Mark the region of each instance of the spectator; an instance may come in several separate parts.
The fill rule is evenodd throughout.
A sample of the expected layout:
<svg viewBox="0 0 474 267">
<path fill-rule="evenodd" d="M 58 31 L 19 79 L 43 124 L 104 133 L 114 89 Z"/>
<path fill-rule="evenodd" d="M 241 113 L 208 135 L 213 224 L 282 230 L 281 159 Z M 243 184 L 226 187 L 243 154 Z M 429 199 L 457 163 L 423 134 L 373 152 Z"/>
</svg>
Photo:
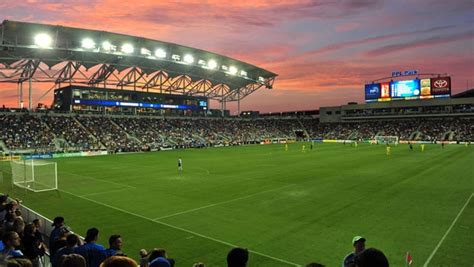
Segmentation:
<svg viewBox="0 0 474 267">
<path fill-rule="evenodd" d="M 172 262 L 167 258 L 167 254 L 165 250 L 160 248 L 156 249 L 156 248 L 150 253 L 149 258 L 149 267 L 171 267 L 174 265 L 174 261 Z"/>
<path fill-rule="evenodd" d="M 230 267 L 246 267 L 247 265 L 248 260 L 249 256 L 248 254 L 248 250 L 243 248 L 235 248 L 231 249 L 227 256 L 227 266 Z"/>
<path fill-rule="evenodd" d="M 80 241 L 79 237 L 75 234 L 69 234 L 67 237 L 66 242 L 66 246 L 58 250 L 54 255 L 54 257 L 52 257 L 51 262 L 53 267 L 59 266 L 59 262 L 60 260 L 63 255 L 69 255 L 74 253 L 76 248 L 80 245 Z"/>
<path fill-rule="evenodd" d="M 84 257 L 78 254 L 71 254 L 67 255 L 63 255 L 60 260 L 60 267 L 86 267 L 86 261 Z"/>
<path fill-rule="evenodd" d="M 88 267 L 99 267 L 101 262 L 106 259 L 105 249 L 102 245 L 96 244 L 98 239 L 99 231 L 97 228 L 91 228 L 87 230 L 85 240 L 85 244 L 75 249 L 75 253 L 82 255 L 86 260 Z"/>
<path fill-rule="evenodd" d="M 361 236 L 356 236 L 352 239 L 352 243 L 354 248 L 354 252 L 352 252 L 345 257 L 343 262 L 343 266 L 346 267 L 354 267 L 355 265 L 355 259 L 357 255 L 364 251 L 365 247 L 365 243 L 366 239 Z"/>
<path fill-rule="evenodd" d="M 136 267 L 138 266 L 136 262 L 134 260 L 124 256 L 112 256 L 108 258 L 99 266 L 102 267 Z"/>
<path fill-rule="evenodd" d="M 13 231 L 9 231 L 4 234 L 2 238 L 2 241 L 5 247 L 4 248 L 0 253 L 6 257 L 23 257 L 23 254 L 21 250 L 17 250 L 17 249 L 20 245 L 21 240 L 18 234 L 19 233 L 17 233 Z"/>
<path fill-rule="evenodd" d="M 305 266 L 307 267 L 326 267 L 324 265 L 317 263 L 310 263 Z"/>
<path fill-rule="evenodd" d="M 145 249 L 141 249 L 139 252 L 140 258 L 140 267 L 148 267 L 148 253 Z"/>
<path fill-rule="evenodd" d="M 115 235 L 110 236 L 109 241 L 109 249 L 106 250 L 105 253 L 107 257 L 115 256 L 116 255 L 121 256 L 125 256 L 121 250 L 122 248 L 122 244 L 123 244 L 121 236 L 117 234 L 113 234 Z"/>
<path fill-rule="evenodd" d="M 67 237 L 70 233 L 68 229 L 64 227 L 61 227 L 58 233 L 59 235 L 57 239 L 52 243 L 50 245 L 50 253 L 51 259 L 55 257 L 54 256 L 58 250 L 66 246 L 67 240 L 66 242 Z"/>
<path fill-rule="evenodd" d="M 193 267 L 205 267 L 205 264 L 203 263 L 199 263 L 201 262 L 193 264 Z"/>
<path fill-rule="evenodd" d="M 49 245 L 53 244 L 59 237 L 61 229 L 65 227 L 65 222 L 64 218 L 59 216 L 59 217 L 54 218 L 53 224 L 52 225 L 54 228 L 51 233 L 50 236 Z"/>
<path fill-rule="evenodd" d="M 388 260 L 382 251 L 379 250 L 374 248 L 368 248 L 360 253 L 355 259 L 355 263 L 357 267 L 389 267 L 389 263 Z"/>
<path fill-rule="evenodd" d="M 43 235 L 41 231 L 41 229 L 42 225 L 40 220 L 39 219 L 35 219 L 31 222 L 33 223 L 35 227 L 35 231 L 34 234 L 37 240 L 39 240 L 41 243 L 41 252 L 40 257 L 44 256 L 45 253 L 47 249 L 46 245 L 44 242 Z"/>
<path fill-rule="evenodd" d="M 12 258 L 7 260 L 7 267 L 33 267 L 33 265 L 30 260 L 23 258 Z"/>
<path fill-rule="evenodd" d="M 25 257 L 29 259 L 35 267 L 39 266 L 39 259 L 42 254 L 43 249 L 41 241 L 37 239 L 34 233 L 35 233 L 35 228 L 34 224 L 29 224 L 24 227 L 26 228 L 25 229 L 24 234 L 22 240 L 22 245 Z"/>
</svg>

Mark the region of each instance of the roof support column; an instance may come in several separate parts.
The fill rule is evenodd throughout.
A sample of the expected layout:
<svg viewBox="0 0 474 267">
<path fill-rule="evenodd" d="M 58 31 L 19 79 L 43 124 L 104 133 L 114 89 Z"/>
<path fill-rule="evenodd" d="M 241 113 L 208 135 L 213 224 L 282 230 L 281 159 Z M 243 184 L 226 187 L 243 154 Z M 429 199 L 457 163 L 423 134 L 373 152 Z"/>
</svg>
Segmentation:
<svg viewBox="0 0 474 267">
<path fill-rule="evenodd" d="M 32 80 L 30 76 L 28 83 L 29 83 L 29 104 L 28 108 L 31 112 L 33 104 L 32 101 L 33 101 L 32 98 Z"/>
</svg>

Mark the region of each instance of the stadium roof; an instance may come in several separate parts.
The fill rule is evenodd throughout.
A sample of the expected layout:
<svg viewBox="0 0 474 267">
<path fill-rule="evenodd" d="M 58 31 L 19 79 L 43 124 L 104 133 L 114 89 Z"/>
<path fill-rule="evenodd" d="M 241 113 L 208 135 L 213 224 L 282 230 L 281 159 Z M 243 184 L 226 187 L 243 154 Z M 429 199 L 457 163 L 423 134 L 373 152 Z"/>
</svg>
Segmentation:
<svg viewBox="0 0 474 267">
<path fill-rule="evenodd" d="M 106 87 L 132 88 L 136 90 L 146 90 L 204 96 L 221 101 L 237 101 L 263 87 L 272 88 L 276 74 L 251 64 L 211 52 L 171 43 L 139 37 L 108 32 L 67 27 L 5 20 L 1 25 L 0 46 L 0 82 L 21 83 L 31 80 L 33 82 L 51 82 L 58 86 L 62 83 L 73 84 L 86 84 L 92 86 L 104 85 Z"/>
</svg>

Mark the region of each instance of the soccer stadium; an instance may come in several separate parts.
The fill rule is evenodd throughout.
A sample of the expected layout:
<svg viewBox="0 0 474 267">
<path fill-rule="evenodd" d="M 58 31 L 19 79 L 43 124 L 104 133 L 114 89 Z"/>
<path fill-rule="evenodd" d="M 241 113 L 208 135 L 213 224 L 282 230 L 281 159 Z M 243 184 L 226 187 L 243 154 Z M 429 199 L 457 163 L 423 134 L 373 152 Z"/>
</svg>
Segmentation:
<svg viewBox="0 0 474 267">
<path fill-rule="evenodd" d="M 395 72 L 390 76 L 360 84 L 360 95 L 365 95 L 365 103 L 352 102 L 310 110 L 269 112 L 241 109 L 241 103 L 258 91 L 277 92 L 278 74 L 264 68 L 224 55 L 164 41 L 110 32 L 63 26 L 6 20 L 0 25 L 0 83 L 15 88 L 16 103 L 0 108 L 0 161 L 2 237 L 0 245 L 2 266 L 232 266 L 416 266 L 474 266 L 474 88 L 452 93 L 452 84 L 456 77 L 443 73 L 425 73 L 414 70 Z M 33 96 L 38 88 L 45 88 L 38 100 Z M 237 107 L 235 116 L 227 107 L 230 103 Z"/>
</svg>

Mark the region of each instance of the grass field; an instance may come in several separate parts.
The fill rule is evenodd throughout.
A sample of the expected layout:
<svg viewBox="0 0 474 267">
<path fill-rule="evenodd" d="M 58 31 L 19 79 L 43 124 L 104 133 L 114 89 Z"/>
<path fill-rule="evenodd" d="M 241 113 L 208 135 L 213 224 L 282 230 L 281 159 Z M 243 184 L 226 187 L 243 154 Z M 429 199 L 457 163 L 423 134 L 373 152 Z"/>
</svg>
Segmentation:
<svg viewBox="0 0 474 267">
<path fill-rule="evenodd" d="M 179 266 L 190 266 L 199 260 L 210 266 L 225 266 L 225 257 L 231 246 L 241 246 L 252 250 L 249 266 L 296 266 L 315 261 L 331 266 L 340 266 L 344 256 L 352 250 L 351 240 L 354 235 L 361 235 L 367 238 L 366 247 L 376 247 L 385 252 L 392 266 L 404 266 L 404 256 L 407 251 L 411 252 L 414 262 L 412 266 L 423 266 L 430 257 L 430 266 L 474 266 L 474 146 L 450 145 L 443 149 L 438 145 L 427 145 L 423 154 L 418 146 L 411 152 L 406 144 L 394 147 L 390 156 L 385 156 L 385 146 L 362 144 L 356 148 L 340 144 L 317 144 L 314 150 L 301 151 L 301 144 L 290 144 L 288 152 L 283 145 L 255 146 L 181 150 L 161 152 L 77 158 L 57 159 L 60 191 L 52 192 L 34 193 L 12 188 L 8 181 L 8 163 L 1 163 L 5 178 L 2 190 L 22 199 L 25 205 L 51 218 L 62 214 L 71 228 L 82 235 L 88 227 L 95 226 L 101 230 L 100 243 L 106 245 L 109 234 L 120 233 L 124 239 L 124 251 L 135 259 L 140 248 L 164 247 Z M 177 157 L 183 158 L 184 172 L 180 176 L 177 172 Z"/>
</svg>

